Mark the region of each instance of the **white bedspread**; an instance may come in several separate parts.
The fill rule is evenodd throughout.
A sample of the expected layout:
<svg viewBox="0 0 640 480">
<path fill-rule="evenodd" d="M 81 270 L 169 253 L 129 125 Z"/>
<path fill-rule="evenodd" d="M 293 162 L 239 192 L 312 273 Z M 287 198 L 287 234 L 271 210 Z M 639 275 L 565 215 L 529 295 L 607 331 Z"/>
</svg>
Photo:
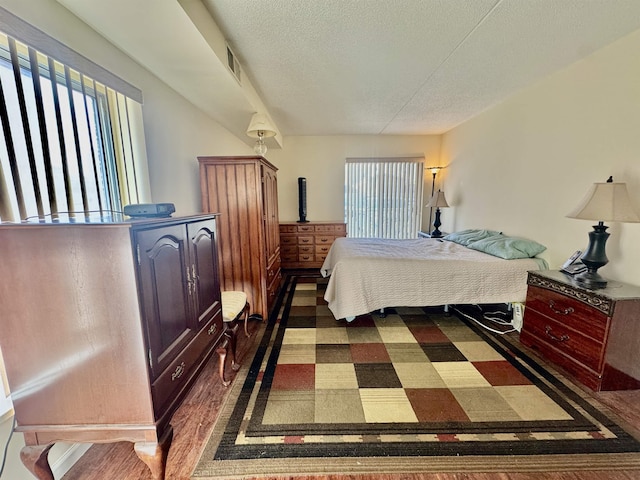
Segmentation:
<svg viewBox="0 0 640 480">
<path fill-rule="evenodd" d="M 325 297 L 331 311 L 337 319 L 360 315 L 387 307 L 402 306 L 432 306 L 452 304 L 473 304 L 523 302 L 526 297 L 528 271 L 541 269 L 540 259 L 527 259 L 507 260 L 473 250 L 452 242 L 426 238 L 402 240 L 346 238 L 338 238 L 333 244 L 320 271 L 324 277 L 330 276 Z"/>
</svg>

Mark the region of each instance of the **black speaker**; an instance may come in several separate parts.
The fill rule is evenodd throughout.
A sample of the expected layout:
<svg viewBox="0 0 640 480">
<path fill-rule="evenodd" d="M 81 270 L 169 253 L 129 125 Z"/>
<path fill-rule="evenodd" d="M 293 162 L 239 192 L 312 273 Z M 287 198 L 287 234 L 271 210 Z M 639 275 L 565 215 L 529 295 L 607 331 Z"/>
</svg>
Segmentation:
<svg viewBox="0 0 640 480">
<path fill-rule="evenodd" d="M 306 220 L 307 212 L 306 187 L 306 178 L 302 177 L 298 177 L 298 186 L 299 208 L 299 215 L 300 219 L 297 221 L 300 223 L 306 223 L 309 221 Z"/>
</svg>

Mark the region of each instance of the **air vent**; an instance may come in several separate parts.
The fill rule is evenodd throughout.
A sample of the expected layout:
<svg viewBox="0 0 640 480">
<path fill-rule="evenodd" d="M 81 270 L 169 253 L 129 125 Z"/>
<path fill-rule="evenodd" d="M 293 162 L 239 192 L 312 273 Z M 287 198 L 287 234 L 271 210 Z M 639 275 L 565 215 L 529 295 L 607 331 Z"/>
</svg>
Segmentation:
<svg viewBox="0 0 640 480">
<path fill-rule="evenodd" d="M 234 75 L 238 82 L 241 82 L 241 70 L 239 62 L 237 60 L 235 55 L 227 43 L 227 52 L 228 66 L 231 71 Z"/>
</svg>

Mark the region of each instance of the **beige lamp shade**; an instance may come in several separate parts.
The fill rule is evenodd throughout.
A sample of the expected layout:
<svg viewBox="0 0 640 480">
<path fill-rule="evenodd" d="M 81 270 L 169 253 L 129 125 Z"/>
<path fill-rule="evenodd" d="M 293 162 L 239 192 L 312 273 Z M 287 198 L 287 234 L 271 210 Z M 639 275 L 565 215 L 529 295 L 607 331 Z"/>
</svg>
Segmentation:
<svg viewBox="0 0 640 480">
<path fill-rule="evenodd" d="M 429 202 L 426 206 L 427 207 L 436 207 L 440 208 L 449 207 L 445 197 L 444 192 L 438 190 L 431 198 Z"/>
<path fill-rule="evenodd" d="M 626 183 L 620 182 L 604 182 L 602 183 L 595 183 L 590 189 L 577 208 L 570 212 L 567 217 L 571 218 L 600 221 L 602 222 L 607 221 L 634 223 L 640 222 L 640 217 L 634 209 L 629 198 Z"/>
<path fill-rule="evenodd" d="M 259 138 L 261 137 L 266 138 L 275 136 L 276 134 L 275 128 L 273 126 L 266 115 L 261 113 L 255 113 L 252 118 L 247 130 L 246 134 L 250 137 L 255 138 Z"/>
</svg>

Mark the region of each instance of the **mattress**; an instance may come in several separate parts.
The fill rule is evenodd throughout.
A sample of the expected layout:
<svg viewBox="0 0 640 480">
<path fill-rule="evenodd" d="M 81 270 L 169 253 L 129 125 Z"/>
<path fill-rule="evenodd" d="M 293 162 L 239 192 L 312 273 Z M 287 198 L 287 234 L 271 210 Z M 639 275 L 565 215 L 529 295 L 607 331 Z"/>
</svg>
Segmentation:
<svg viewBox="0 0 640 480">
<path fill-rule="evenodd" d="M 507 260 L 470 249 L 456 243 L 438 239 L 426 238 L 399 240 L 383 239 L 337 238 L 333 244 L 321 269 L 322 276 L 330 278 L 324 298 L 336 319 L 348 318 L 389 307 L 408 306 L 431 306 L 461 304 L 481 304 L 515 302 L 525 302 L 527 286 L 527 271 L 545 269 L 545 263 L 542 259 L 532 258 Z"/>
</svg>

